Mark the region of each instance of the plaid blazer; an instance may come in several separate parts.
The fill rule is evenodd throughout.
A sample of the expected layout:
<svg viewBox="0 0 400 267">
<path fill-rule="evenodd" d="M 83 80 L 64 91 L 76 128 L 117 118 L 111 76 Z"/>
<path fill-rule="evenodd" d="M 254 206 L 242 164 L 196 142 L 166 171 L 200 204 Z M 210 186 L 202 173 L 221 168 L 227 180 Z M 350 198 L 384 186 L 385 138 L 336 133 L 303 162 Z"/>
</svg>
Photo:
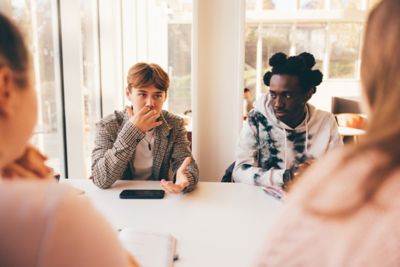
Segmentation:
<svg viewBox="0 0 400 267">
<path fill-rule="evenodd" d="M 134 170 L 132 163 L 134 159 L 136 146 L 146 135 L 129 122 L 128 114 L 124 111 L 115 111 L 113 114 L 109 115 L 96 124 L 96 131 L 95 146 L 92 152 L 92 180 L 99 188 L 109 188 L 117 179 L 131 180 L 133 176 Z M 183 125 L 183 120 L 179 117 L 163 110 L 162 113 L 163 124 L 155 128 L 155 136 L 153 154 L 152 180 L 159 180 L 163 179 L 170 180 L 174 179 L 176 172 L 186 157 L 191 157 L 190 143 L 187 138 L 185 129 Z M 189 192 L 193 190 L 198 181 L 199 174 L 197 165 L 192 157 L 192 163 L 188 167 L 190 185 L 183 192 Z"/>
</svg>

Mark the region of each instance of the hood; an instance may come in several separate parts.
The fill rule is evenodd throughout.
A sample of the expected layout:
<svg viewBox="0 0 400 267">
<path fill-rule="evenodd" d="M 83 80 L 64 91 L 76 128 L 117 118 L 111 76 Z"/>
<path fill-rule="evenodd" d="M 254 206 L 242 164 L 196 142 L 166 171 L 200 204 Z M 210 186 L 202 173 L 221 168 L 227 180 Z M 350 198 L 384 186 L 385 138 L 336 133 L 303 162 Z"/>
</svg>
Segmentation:
<svg viewBox="0 0 400 267">
<path fill-rule="evenodd" d="M 255 101 L 254 108 L 257 111 L 263 114 L 274 127 L 276 127 L 287 130 L 306 131 L 306 127 L 307 123 L 311 123 L 309 122 L 314 119 L 316 108 L 310 104 L 306 104 L 307 111 L 305 120 L 301 123 L 295 128 L 293 128 L 287 125 L 278 119 L 275 114 L 271 105 L 271 100 L 270 95 L 271 94 L 267 93 L 260 98 Z"/>
</svg>

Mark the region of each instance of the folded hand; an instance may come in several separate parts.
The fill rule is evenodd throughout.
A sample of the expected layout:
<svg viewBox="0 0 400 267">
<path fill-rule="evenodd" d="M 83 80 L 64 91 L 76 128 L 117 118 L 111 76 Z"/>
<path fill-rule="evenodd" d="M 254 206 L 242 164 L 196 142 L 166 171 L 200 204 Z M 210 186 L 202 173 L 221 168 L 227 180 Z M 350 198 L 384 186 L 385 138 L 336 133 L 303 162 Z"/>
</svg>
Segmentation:
<svg viewBox="0 0 400 267">
<path fill-rule="evenodd" d="M 48 157 L 45 156 L 34 147 L 29 145 L 22 156 L 12 163 L 4 167 L 2 171 L 2 177 L 6 179 L 42 179 L 40 180 L 50 179 L 54 177 L 53 170 L 49 167 L 44 164 Z"/>
</svg>

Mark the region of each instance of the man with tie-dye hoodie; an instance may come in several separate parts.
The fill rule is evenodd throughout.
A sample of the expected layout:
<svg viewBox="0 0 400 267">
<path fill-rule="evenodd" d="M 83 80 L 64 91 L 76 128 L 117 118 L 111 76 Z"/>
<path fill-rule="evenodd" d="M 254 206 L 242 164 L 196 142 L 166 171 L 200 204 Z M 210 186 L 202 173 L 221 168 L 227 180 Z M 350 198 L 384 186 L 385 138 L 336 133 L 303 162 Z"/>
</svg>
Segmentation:
<svg viewBox="0 0 400 267">
<path fill-rule="evenodd" d="M 315 63 L 314 56 L 308 53 L 303 53 L 297 56 L 289 57 L 282 53 L 277 53 L 270 58 L 269 63 L 273 69 L 264 74 L 264 84 L 270 87 L 268 92 L 256 101 L 254 109 L 249 113 L 248 118 L 242 129 L 236 152 L 236 160 L 233 175 L 234 181 L 262 186 L 275 185 L 283 187 L 291 181 L 298 167 L 311 160 L 319 158 L 329 150 L 343 144 L 334 117 L 331 113 L 322 111 L 307 103 L 316 90 L 316 86 L 322 82 L 322 73 L 318 70 L 311 70 Z"/>
</svg>

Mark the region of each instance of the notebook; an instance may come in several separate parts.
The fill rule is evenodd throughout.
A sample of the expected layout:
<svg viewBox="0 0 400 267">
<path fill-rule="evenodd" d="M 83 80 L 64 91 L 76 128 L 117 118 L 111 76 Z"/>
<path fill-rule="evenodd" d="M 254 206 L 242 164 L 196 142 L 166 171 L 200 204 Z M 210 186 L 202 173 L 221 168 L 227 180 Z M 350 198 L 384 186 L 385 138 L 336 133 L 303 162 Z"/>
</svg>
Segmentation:
<svg viewBox="0 0 400 267">
<path fill-rule="evenodd" d="M 135 231 L 128 228 L 124 228 L 119 231 L 119 238 L 123 245 L 135 258 L 139 262 L 140 266 L 147 267 L 172 267 L 174 260 L 178 257 L 175 255 L 176 247 L 176 239 L 171 235 L 156 233 L 150 233 Z"/>
</svg>

